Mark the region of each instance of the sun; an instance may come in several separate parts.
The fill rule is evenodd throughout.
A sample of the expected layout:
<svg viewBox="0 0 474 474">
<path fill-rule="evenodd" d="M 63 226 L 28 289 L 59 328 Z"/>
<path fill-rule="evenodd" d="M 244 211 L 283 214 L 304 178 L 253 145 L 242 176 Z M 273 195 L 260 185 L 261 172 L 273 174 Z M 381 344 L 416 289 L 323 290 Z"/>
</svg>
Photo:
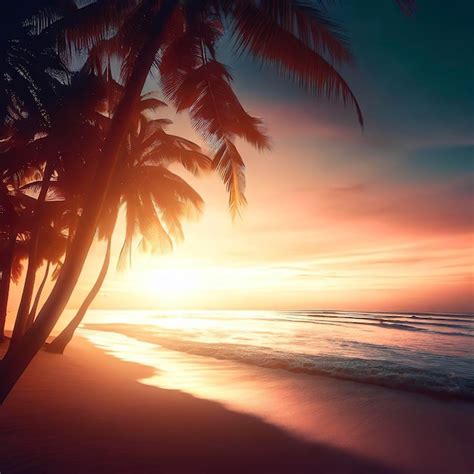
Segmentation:
<svg viewBox="0 0 474 474">
<path fill-rule="evenodd" d="M 199 307 L 214 307 L 227 301 L 230 295 L 243 300 L 252 291 L 268 290 L 268 286 L 276 286 L 283 277 L 276 272 L 266 269 L 241 266 L 209 265 L 198 264 L 197 262 L 164 260 L 145 259 L 134 263 L 133 267 L 124 274 L 113 281 L 109 281 L 110 286 L 114 288 L 114 293 L 133 298 L 142 298 L 141 302 L 168 308 Z"/>
<path fill-rule="evenodd" d="M 164 298 L 188 297 L 192 294 L 199 292 L 205 287 L 205 282 L 203 282 L 203 276 L 201 271 L 190 268 L 155 268 L 151 269 L 142 269 L 132 270 L 129 275 L 129 279 L 133 282 L 134 289 L 138 292 L 150 295 L 155 295 Z"/>
</svg>

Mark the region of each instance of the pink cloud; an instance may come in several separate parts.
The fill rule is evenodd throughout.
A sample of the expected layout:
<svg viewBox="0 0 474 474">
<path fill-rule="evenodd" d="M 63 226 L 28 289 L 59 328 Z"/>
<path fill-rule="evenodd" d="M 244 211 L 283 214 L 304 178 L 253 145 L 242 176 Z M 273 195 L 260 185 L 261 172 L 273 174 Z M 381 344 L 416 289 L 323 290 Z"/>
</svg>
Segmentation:
<svg viewBox="0 0 474 474">
<path fill-rule="evenodd" d="M 342 186 L 327 187 L 323 189 L 310 189 L 302 190 L 292 199 L 298 215 L 311 216 L 335 225 L 341 222 L 344 226 L 356 224 L 360 227 L 378 229 L 382 232 L 389 230 L 407 234 L 430 235 L 434 233 L 447 234 L 470 232 L 474 231 L 474 194 L 469 191 L 470 177 L 464 179 L 446 183 L 417 184 L 411 183 L 355 183 Z"/>
</svg>

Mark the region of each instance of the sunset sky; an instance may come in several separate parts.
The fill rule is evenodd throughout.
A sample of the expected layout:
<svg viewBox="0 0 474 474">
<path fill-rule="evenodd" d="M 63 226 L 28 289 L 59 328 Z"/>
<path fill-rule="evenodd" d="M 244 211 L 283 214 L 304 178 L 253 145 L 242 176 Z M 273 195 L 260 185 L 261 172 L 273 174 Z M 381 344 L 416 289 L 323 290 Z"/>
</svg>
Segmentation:
<svg viewBox="0 0 474 474">
<path fill-rule="evenodd" d="M 202 218 L 185 226 L 185 242 L 176 246 L 173 254 L 164 257 L 135 254 L 132 271 L 120 275 L 112 269 L 94 308 L 245 308 L 288 309 L 319 308 L 381 310 L 474 311 L 472 294 L 474 137 L 473 132 L 474 96 L 472 6 L 462 3 L 472 13 L 461 15 L 456 1 L 419 0 L 415 14 L 406 18 L 392 1 L 373 1 L 341 3 L 332 8 L 334 18 L 340 19 L 349 31 L 357 67 L 343 71 L 362 107 L 366 124 L 362 132 L 352 110 L 311 98 L 270 70 L 261 71 L 248 59 L 225 58 L 236 80 L 236 88 L 247 110 L 264 119 L 272 139 L 272 151 L 261 154 L 242 144 L 241 149 L 247 165 L 247 197 L 249 205 L 234 224 L 228 212 L 226 191 L 216 174 L 191 180 L 207 204 Z M 93 282 L 100 267 L 104 246 L 94 246 L 81 282 L 69 305 L 76 308 Z M 173 131 L 196 138 L 184 116 L 175 118 Z M 117 256 L 121 245 L 117 237 L 113 253 Z"/>
</svg>

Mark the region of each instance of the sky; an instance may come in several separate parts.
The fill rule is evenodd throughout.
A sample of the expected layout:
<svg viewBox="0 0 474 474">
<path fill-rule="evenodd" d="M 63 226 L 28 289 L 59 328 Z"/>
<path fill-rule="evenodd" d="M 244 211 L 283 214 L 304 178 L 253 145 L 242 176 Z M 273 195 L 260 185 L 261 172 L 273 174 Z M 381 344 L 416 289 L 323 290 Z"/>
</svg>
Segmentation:
<svg viewBox="0 0 474 474">
<path fill-rule="evenodd" d="M 415 14 L 405 17 L 391 0 L 338 1 L 330 9 L 334 18 L 342 22 L 350 36 L 356 67 L 341 70 L 361 104 L 365 120 L 364 130 L 359 127 L 353 110 L 309 96 L 271 70 L 262 70 L 248 58 L 235 59 L 223 48 L 222 58 L 231 68 L 238 94 L 249 112 L 264 119 L 272 139 L 272 150 L 260 154 L 244 144 L 239 144 L 247 166 L 247 207 L 234 223 L 228 214 L 226 190 L 215 174 L 197 179 L 185 175 L 207 203 L 202 218 L 185 224 L 185 242 L 176 245 L 172 254 L 159 257 L 134 253 L 132 270 L 121 274 L 112 269 L 94 308 L 139 308 L 308 309 L 325 308 L 353 310 L 474 312 L 473 290 L 474 112 L 473 31 L 470 19 L 474 16 L 474 1 L 418 0 Z M 105 246 L 98 244 L 93 247 L 81 281 L 68 306 L 78 307 L 99 271 Z M 185 116 L 176 116 L 174 131 L 196 139 Z M 114 259 L 119 254 L 119 238 L 114 241 Z"/>
</svg>

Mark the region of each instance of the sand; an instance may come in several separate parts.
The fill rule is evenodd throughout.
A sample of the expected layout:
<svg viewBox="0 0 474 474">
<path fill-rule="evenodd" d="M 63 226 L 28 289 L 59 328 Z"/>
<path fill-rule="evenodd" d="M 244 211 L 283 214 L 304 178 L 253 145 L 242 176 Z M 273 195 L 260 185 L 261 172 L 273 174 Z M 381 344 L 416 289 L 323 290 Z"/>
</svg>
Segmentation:
<svg viewBox="0 0 474 474">
<path fill-rule="evenodd" d="M 34 361 L 0 410 L 0 473 L 193 473 L 387 473 L 394 472 L 470 474 L 474 468 L 472 450 L 473 404 L 433 400 L 423 396 L 377 388 L 379 395 L 372 411 L 375 424 L 365 412 L 368 429 L 355 430 L 353 425 L 345 425 L 341 414 L 333 419 L 337 426 L 332 431 L 352 440 L 345 450 L 334 443 L 305 440 L 257 417 L 230 410 L 218 403 L 196 398 L 185 393 L 140 384 L 137 380 L 153 376 L 153 370 L 147 367 L 120 361 L 102 352 L 81 338 L 76 338 L 64 356 L 41 353 Z M 329 414 L 320 429 L 329 429 L 331 418 L 330 399 L 334 399 L 334 407 L 342 397 L 354 397 L 350 404 L 356 412 L 367 392 L 357 384 L 320 377 L 321 396 Z M 386 428 L 395 443 L 385 446 L 384 457 L 372 456 L 367 446 L 374 445 L 374 454 Z M 417 417 L 420 407 L 425 407 L 422 418 Z M 356 449 L 360 443 L 365 449 Z M 400 464 L 399 458 L 408 459 Z"/>
</svg>

